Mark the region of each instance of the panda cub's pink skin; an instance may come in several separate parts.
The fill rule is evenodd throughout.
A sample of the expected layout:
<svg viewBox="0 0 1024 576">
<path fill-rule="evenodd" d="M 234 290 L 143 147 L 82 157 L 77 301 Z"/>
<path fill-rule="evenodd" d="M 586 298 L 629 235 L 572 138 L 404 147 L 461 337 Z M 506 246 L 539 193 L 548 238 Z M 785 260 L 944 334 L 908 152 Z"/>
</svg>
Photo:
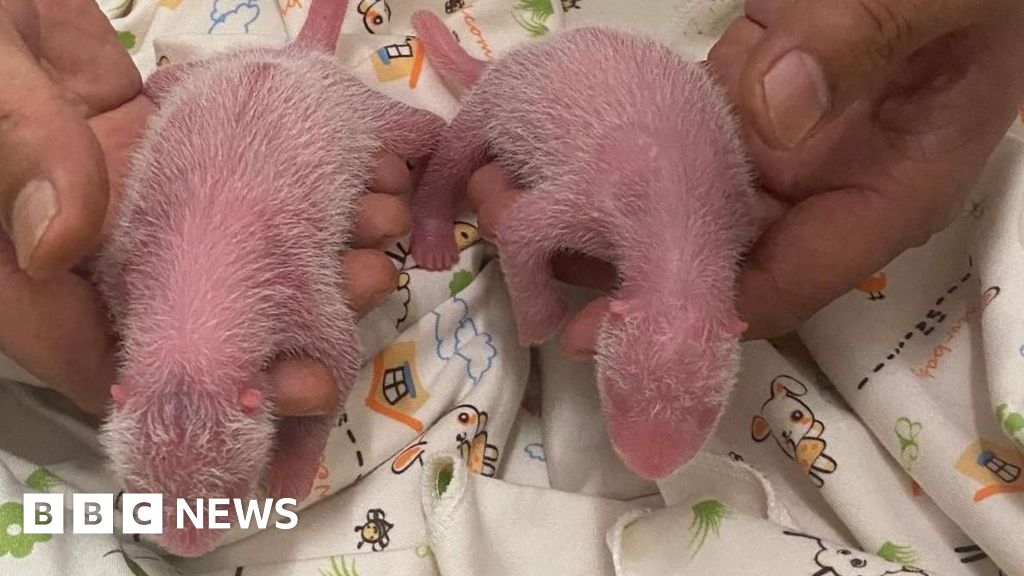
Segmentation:
<svg viewBox="0 0 1024 576">
<path fill-rule="evenodd" d="M 358 197 L 367 186 L 377 157 L 385 149 L 409 158 L 427 154 L 445 123 L 431 114 L 388 100 L 349 75 L 332 55 L 346 5 L 342 0 L 316 0 L 298 41 L 283 50 L 251 50 L 160 70 L 147 82 L 146 91 L 159 105 L 132 160 L 118 219 L 98 260 L 96 280 L 113 316 L 122 346 L 114 406 L 101 438 L 128 492 L 163 492 L 166 530 L 159 542 L 173 553 L 195 557 L 211 549 L 223 530 L 174 530 L 174 498 L 249 498 L 263 488 L 270 497 L 303 499 L 309 493 L 334 416 L 277 418 L 265 368 L 278 357 L 307 357 L 321 361 L 335 378 L 344 399 L 359 369 L 361 354 L 352 312 L 346 307 L 340 255 L 347 248 Z"/>
<path fill-rule="evenodd" d="M 520 339 L 524 344 L 545 341 L 568 316 L 551 272 L 550 257 L 558 251 L 575 251 L 615 263 L 622 281 L 601 329 L 597 349 L 598 382 L 612 442 L 627 464 L 642 477 L 664 477 L 694 455 L 711 433 L 737 375 L 739 337 L 745 328 L 735 312 L 734 299 L 738 260 L 757 234 L 754 195 L 744 153 L 724 96 L 702 64 L 687 62 L 652 40 L 599 28 L 573 29 L 544 42 L 529 44 L 486 66 L 467 55 L 438 17 L 421 11 L 412 19 L 429 61 L 447 80 L 460 85 L 476 82 L 442 139 L 413 199 L 412 253 L 419 266 L 449 268 L 456 254 L 449 232 L 455 208 L 471 173 L 492 157 L 526 194 L 504 216 L 496 235 Z"/>
</svg>

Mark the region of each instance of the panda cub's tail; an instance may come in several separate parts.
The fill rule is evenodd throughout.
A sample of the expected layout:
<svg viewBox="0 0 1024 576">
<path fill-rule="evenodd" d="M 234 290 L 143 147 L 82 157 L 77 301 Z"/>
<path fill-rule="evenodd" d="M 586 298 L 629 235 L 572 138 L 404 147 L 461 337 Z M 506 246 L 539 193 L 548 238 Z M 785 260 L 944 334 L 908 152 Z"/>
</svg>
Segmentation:
<svg viewBox="0 0 1024 576">
<path fill-rule="evenodd" d="M 474 85 L 487 67 L 487 63 L 472 56 L 456 41 L 452 33 L 439 16 L 427 10 L 418 10 L 412 16 L 412 25 L 429 61 L 445 81 L 454 84 L 462 91 Z"/>
</svg>

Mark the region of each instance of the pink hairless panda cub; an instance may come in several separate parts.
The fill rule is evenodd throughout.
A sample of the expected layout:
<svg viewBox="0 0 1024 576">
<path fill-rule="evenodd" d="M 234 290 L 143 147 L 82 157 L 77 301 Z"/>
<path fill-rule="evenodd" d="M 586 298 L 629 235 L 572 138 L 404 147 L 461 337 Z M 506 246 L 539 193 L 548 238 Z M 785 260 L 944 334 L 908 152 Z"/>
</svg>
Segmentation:
<svg viewBox="0 0 1024 576">
<path fill-rule="evenodd" d="M 725 99 L 704 65 L 688 62 L 658 44 L 638 36 L 597 28 L 573 29 L 544 42 L 525 45 L 488 66 L 465 53 L 438 17 L 421 11 L 412 20 L 429 62 L 450 82 L 473 87 L 443 137 L 413 200 L 412 254 L 421 266 L 440 269 L 452 266 L 457 255 L 449 233 L 457 201 L 471 173 L 491 157 L 527 192 L 505 215 L 496 235 L 520 339 L 524 344 L 543 342 L 567 317 L 567 307 L 557 293 L 549 258 L 559 251 L 573 251 L 613 262 L 622 281 L 601 329 L 597 349 L 598 382 L 611 440 L 627 464 L 642 477 L 665 477 L 699 450 L 715 425 L 738 370 L 738 340 L 745 327 L 735 314 L 734 297 L 738 260 L 757 234 L 760 202 L 752 188 L 744 153 Z"/>
<path fill-rule="evenodd" d="M 133 158 L 120 213 L 97 264 L 97 282 L 110 309 L 122 342 L 114 408 L 103 430 L 102 440 L 127 491 L 164 493 L 166 533 L 159 540 L 172 553 L 194 557 L 213 548 L 221 530 L 175 530 L 174 499 L 247 498 L 264 489 L 269 497 L 304 499 L 310 491 L 334 416 L 274 418 L 274 401 L 264 368 L 279 356 L 310 357 L 325 364 L 345 398 L 359 369 L 361 354 L 352 311 L 345 305 L 340 254 L 347 247 L 358 196 L 366 189 L 373 165 L 382 148 L 409 158 L 428 154 L 445 123 L 436 116 L 381 97 L 346 72 L 332 55 L 348 3 L 342 0 L 315 0 L 298 40 L 282 50 L 250 50 L 159 70 L 147 81 L 146 92 L 159 105 Z"/>
</svg>

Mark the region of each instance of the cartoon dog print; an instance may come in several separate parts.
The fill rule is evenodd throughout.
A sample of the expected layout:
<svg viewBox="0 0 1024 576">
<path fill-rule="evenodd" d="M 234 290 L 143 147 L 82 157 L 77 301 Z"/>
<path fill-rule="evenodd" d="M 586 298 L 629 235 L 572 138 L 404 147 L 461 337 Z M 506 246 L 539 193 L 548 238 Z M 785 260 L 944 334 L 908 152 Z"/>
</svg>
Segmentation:
<svg viewBox="0 0 1024 576">
<path fill-rule="evenodd" d="M 914 568 L 896 564 L 858 550 L 840 547 L 833 547 L 816 537 L 794 531 L 784 531 L 784 535 L 804 538 L 816 542 L 819 548 L 815 556 L 814 561 L 820 569 L 809 576 L 928 576 L 927 572 Z"/>
<path fill-rule="evenodd" d="M 498 447 L 488 442 L 488 432 L 486 428 L 489 414 L 467 403 L 456 407 L 451 414 L 457 431 L 454 439 L 456 447 L 470 472 L 494 478 L 499 457 Z M 416 463 L 423 464 L 423 457 L 429 442 L 420 437 L 396 456 L 392 462 L 392 473 L 403 474 Z"/>
<path fill-rule="evenodd" d="M 387 0 L 361 0 L 357 7 L 358 11 L 363 17 L 364 26 L 369 33 L 374 34 L 378 33 L 391 20 L 391 10 Z"/>
<path fill-rule="evenodd" d="M 471 472 L 490 477 L 495 476 L 499 453 L 497 447 L 488 443 L 488 433 L 486 429 L 488 414 L 469 404 L 465 404 L 457 407 L 455 417 L 462 430 L 455 436 L 459 451 Z"/>
<path fill-rule="evenodd" d="M 753 418 L 752 427 L 752 436 L 755 441 L 761 442 L 772 436 L 783 451 L 805 471 L 819 488 L 825 484 L 821 474 L 832 474 L 837 468 L 836 461 L 825 453 L 827 446 L 826 442 L 822 437 L 825 428 L 823 423 L 816 419 L 811 409 L 799 399 L 808 392 L 805 385 L 789 376 L 780 375 L 771 382 L 771 397 L 761 407 L 760 415 Z"/>
</svg>

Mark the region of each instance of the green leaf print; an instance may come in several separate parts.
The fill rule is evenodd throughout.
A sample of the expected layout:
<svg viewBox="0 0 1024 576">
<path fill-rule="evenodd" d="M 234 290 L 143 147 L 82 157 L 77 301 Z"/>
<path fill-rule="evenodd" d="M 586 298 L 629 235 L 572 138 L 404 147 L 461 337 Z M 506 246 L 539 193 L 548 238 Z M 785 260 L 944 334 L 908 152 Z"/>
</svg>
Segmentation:
<svg viewBox="0 0 1024 576">
<path fill-rule="evenodd" d="M 147 572 L 134 560 L 126 555 L 124 558 L 127 565 L 134 576 L 149 576 Z"/>
<path fill-rule="evenodd" d="M 895 426 L 894 431 L 900 444 L 900 459 L 901 463 L 906 470 L 910 471 L 920 455 L 920 451 L 919 436 L 921 432 L 922 426 L 921 422 L 911 420 L 910 418 L 904 416 L 898 419 Z"/>
<path fill-rule="evenodd" d="M 62 484 L 62 480 L 47 469 L 41 467 L 34 471 L 24 482 L 27 487 L 37 492 L 48 492 L 53 488 Z"/>
<path fill-rule="evenodd" d="M 456 296 L 456 295 L 472 283 L 473 277 L 472 273 L 467 270 L 463 269 L 454 273 L 453 277 L 448 286 L 452 297 Z"/>
<path fill-rule="evenodd" d="M 104 554 L 103 558 L 115 554 L 120 554 L 123 558 L 126 565 L 133 576 L 150 576 L 148 572 L 137 562 L 140 560 L 151 560 L 160 563 L 164 568 L 169 567 L 163 560 L 155 556 L 141 556 L 137 555 L 134 557 L 130 556 L 122 547 L 118 549 L 111 550 Z M 182 574 L 179 570 L 171 568 L 178 574 Z"/>
<path fill-rule="evenodd" d="M 546 22 L 554 13 L 554 6 L 551 0 L 521 0 L 513 9 L 512 15 L 516 22 L 528 32 L 532 38 L 544 35 L 549 31 Z"/>
<path fill-rule="evenodd" d="M 453 477 L 453 466 L 449 463 L 439 468 L 437 472 L 435 491 L 435 497 L 439 498 L 445 494 L 450 484 Z"/>
<path fill-rule="evenodd" d="M 355 560 L 353 559 L 350 566 L 346 566 L 345 556 L 339 556 L 337 557 L 331 556 L 331 567 L 329 571 L 322 569 L 318 572 L 323 576 L 360 576 L 355 565 Z"/>
<path fill-rule="evenodd" d="M 35 544 L 51 540 L 50 534 L 24 534 L 23 529 L 23 504 L 16 502 L 7 502 L 0 506 L 0 558 L 10 553 L 15 558 L 24 558 L 31 553 Z"/>
<path fill-rule="evenodd" d="M 528 13 L 533 17 L 539 20 L 544 21 L 554 14 L 554 6 L 552 0 L 520 0 L 515 10 Z"/>
<path fill-rule="evenodd" d="M 713 532 L 718 537 L 722 521 L 730 515 L 727 507 L 720 501 L 712 499 L 699 502 L 692 507 L 694 517 L 689 529 L 691 534 L 690 545 L 696 544 L 694 555 L 702 548 L 709 534 Z"/>
<path fill-rule="evenodd" d="M 911 566 L 917 562 L 918 558 L 915 551 L 910 546 L 900 545 L 887 540 L 879 549 L 876 553 L 876 555 L 890 562 L 907 566 Z"/>
<path fill-rule="evenodd" d="M 104 554 L 104 557 L 114 554 L 120 554 L 123 558 L 126 564 L 133 575 L 134 576 L 149 576 L 149 574 L 138 564 L 136 560 L 132 559 L 127 553 L 122 550 L 111 550 Z"/>
<path fill-rule="evenodd" d="M 1004 403 L 999 405 L 996 409 L 996 417 L 1004 431 L 1013 441 L 1018 449 L 1024 450 L 1024 438 L 1021 437 L 1021 432 L 1024 431 L 1024 415 L 1009 410 L 1009 405 Z"/>
<path fill-rule="evenodd" d="M 420 544 L 415 550 L 416 555 L 420 558 L 424 558 L 428 556 L 433 556 L 433 552 L 431 547 L 426 544 Z"/>
<path fill-rule="evenodd" d="M 136 38 L 134 34 L 130 31 L 118 31 L 118 38 L 120 42 L 124 49 L 130 51 L 135 47 L 136 43 Z"/>
<path fill-rule="evenodd" d="M 1016 435 L 1024 428 L 1024 416 L 1018 413 L 1009 414 L 1003 424 L 1004 428 L 1011 434 Z"/>
</svg>

